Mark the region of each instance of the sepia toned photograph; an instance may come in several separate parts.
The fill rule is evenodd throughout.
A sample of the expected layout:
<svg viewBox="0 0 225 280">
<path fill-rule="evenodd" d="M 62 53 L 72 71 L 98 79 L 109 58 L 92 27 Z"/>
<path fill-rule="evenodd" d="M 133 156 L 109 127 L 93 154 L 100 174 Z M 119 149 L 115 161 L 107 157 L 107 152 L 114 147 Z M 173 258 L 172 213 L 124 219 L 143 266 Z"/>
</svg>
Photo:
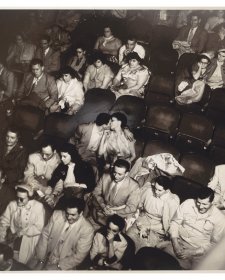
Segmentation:
<svg viewBox="0 0 225 280">
<path fill-rule="evenodd" d="M 174 272 L 225 271 L 225 8 L 161 9 L 146 8 L 132 9 L 92 9 L 0 9 L 0 242 L 0 271 L 49 272 L 138 272 L 170 271 Z"/>
</svg>

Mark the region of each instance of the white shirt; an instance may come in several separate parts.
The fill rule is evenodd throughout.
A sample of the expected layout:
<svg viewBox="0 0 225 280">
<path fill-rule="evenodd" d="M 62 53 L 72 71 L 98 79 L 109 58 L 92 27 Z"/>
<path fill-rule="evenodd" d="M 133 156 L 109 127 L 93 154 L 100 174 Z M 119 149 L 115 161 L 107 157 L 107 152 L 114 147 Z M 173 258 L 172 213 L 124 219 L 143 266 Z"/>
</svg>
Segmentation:
<svg viewBox="0 0 225 280">
<path fill-rule="evenodd" d="M 136 44 L 132 52 L 136 52 L 142 60 L 143 58 L 144 60 L 145 54 L 145 49 L 140 45 L 136 43 Z M 124 45 L 120 48 L 119 53 L 119 64 L 121 65 L 125 57 L 125 54 L 124 53 L 126 49 L 126 45 Z"/>
<path fill-rule="evenodd" d="M 42 78 L 43 74 L 43 72 L 38 78 L 34 77 L 32 84 L 32 85 L 35 84 L 35 87 L 37 85 L 38 81 Z"/>
<path fill-rule="evenodd" d="M 44 50 L 44 55 L 46 56 L 49 50 L 49 48 L 45 49 L 47 50 Z"/>
<path fill-rule="evenodd" d="M 92 132 L 91 136 L 87 149 L 94 152 L 97 151 L 97 150 L 99 146 L 100 141 L 103 135 L 103 129 L 101 132 L 96 124 L 95 123 L 92 130 Z"/>
</svg>

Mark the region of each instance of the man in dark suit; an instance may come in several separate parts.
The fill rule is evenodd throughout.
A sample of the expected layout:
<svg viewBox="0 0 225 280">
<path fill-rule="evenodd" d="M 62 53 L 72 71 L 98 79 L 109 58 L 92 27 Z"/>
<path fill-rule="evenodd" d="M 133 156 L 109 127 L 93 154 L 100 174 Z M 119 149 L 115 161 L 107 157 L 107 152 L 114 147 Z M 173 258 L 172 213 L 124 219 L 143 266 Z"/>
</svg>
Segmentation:
<svg viewBox="0 0 225 280">
<path fill-rule="evenodd" d="M 30 105 L 40 109 L 44 111 L 49 108 L 53 103 L 57 101 L 58 96 L 58 92 L 56 83 L 54 78 L 48 74 L 44 73 L 44 68 L 42 60 L 38 59 L 33 59 L 31 62 L 31 67 L 32 73 L 28 73 L 24 78 L 20 88 L 18 92 L 18 100 L 22 99 L 21 101 L 21 105 Z"/>
<path fill-rule="evenodd" d="M 23 271 L 30 270 L 27 266 L 13 259 L 13 249 L 7 245 L 2 243 L 0 243 L 0 271 Z"/>
<path fill-rule="evenodd" d="M 40 45 L 41 47 L 36 51 L 35 58 L 41 59 L 45 68 L 45 71 L 50 74 L 53 74 L 60 69 L 60 52 L 58 51 L 54 51 L 50 46 L 50 38 L 47 36 L 42 36 L 41 40 L 40 41 Z"/>
<path fill-rule="evenodd" d="M 207 31 L 203 29 L 200 25 L 201 21 L 201 19 L 198 13 L 194 12 L 191 15 L 190 25 L 182 27 L 179 32 L 178 36 L 177 37 L 173 42 L 173 48 L 177 50 L 180 55 L 186 52 L 199 53 L 201 53 L 204 49 L 205 45 L 207 41 Z"/>
<path fill-rule="evenodd" d="M 140 189 L 138 183 L 129 176 L 129 172 L 130 166 L 129 162 L 123 159 L 119 159 L 115 161 L 112 173 L 110 174 L 104 174 L 98 183 L 93 193 L 93 208 L 91 213 L 93 220 L 99 224 L 105 225 L 108 216 L 115 214 L 119 215 L 127 219 L 131 217 L 136 212 L 140 199 Z"/>
<path fill-rule="evenodd" d="M 16 82 L 14 74 L 10 71 L 0 62 L 0 102 L 7 100 L 9 98 L 13 97 L 15 90 Z"/>
</svg>

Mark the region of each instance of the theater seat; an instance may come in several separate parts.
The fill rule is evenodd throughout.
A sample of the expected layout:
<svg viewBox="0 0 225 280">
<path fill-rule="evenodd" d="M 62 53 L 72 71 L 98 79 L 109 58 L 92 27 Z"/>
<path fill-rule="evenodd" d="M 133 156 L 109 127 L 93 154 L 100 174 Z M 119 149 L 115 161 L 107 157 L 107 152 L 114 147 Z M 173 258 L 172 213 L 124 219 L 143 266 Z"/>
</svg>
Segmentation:
<svg viewBox="0 0 225 280">
<path fill-rule="evenodd" d="M 180 154 L 179 150 L 176 149 L 176 147 L 168 143 L 159 141 L 157 140 L 151 140 L 153 141 L 148 141 L 145 146 L 144 149 L 143 153 L 143 157 L 151 156 L 156 154 L 163 153 L 169 153 L 173 155 L 176 160 L 179 160 Z"/>
<path fill-rule="evenodd" d="M 224 124 L 225 120 L 225 90 L 224 88 L 220 88 L 212 91 L 211 95 L 206 111 L 206 115 L 211 119 L 217 124 Z"/>
<path fill-rule="evenodd" d="M 176 139 L 176 145 L 177 145 L 179 149 L 183 150 L 184 152 L 195 151 L 202 151 L 206 150 L 211 142 L 213 134 L 214 129 L 214 125 L 213 122 L 206 117 L 202 115 L 194 113 L 184 113 L 181 119 Z"/>
<path fill-rule="evenodd" d="M 180 163 L 185 169 L 183 176 L 188 179 L 192 180 L 198 183 L 203 185 L 207 185 L 214 172 L 215 165 L 213 161 L 206 157 L 199 154 L 184 154 L 186 155 L 182 155 L 180 159 Z"/>
<path fill-rule="evenodd" d="M 180 176 L 176 176 L 175 178 L 174 176 L 172 183 L 172 187 L 171 191 L 175 194 L 177 194 L 180 199 L 180 203 L 184 202 L 187 199 L 194 199 L 197 197 L 198 193 L 204 186 L 190 179 Z"/>
</svg>

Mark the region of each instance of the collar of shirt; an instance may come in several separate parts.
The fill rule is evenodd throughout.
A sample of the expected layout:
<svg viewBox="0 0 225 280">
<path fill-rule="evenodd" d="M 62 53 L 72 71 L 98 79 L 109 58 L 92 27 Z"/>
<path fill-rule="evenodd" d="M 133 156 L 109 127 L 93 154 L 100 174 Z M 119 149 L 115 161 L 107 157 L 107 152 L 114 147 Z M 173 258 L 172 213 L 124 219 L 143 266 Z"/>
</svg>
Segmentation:
<svg viewBox="0 0 225 280">
<path fill-rule="evenodd" d="M 39 78 L 34 77 L 33 82 L 32 84 L 36 84 L 37 86 L 37 82 L 42 78 L 43 74 L 42 72 L 41 76 L 37 77 Z"/>
<path fill-rule="evenodd" d="M 4 69 L 4 67 L 2 67 L 2 69 L 0 71 L 0 77 Z"/>
<path fill-rule="evenodd" d="M 49 49 L 48 47 L 45 51 L 44 49 L 44 55 L 46 56 L 49 51 Z"/>
</svg>

